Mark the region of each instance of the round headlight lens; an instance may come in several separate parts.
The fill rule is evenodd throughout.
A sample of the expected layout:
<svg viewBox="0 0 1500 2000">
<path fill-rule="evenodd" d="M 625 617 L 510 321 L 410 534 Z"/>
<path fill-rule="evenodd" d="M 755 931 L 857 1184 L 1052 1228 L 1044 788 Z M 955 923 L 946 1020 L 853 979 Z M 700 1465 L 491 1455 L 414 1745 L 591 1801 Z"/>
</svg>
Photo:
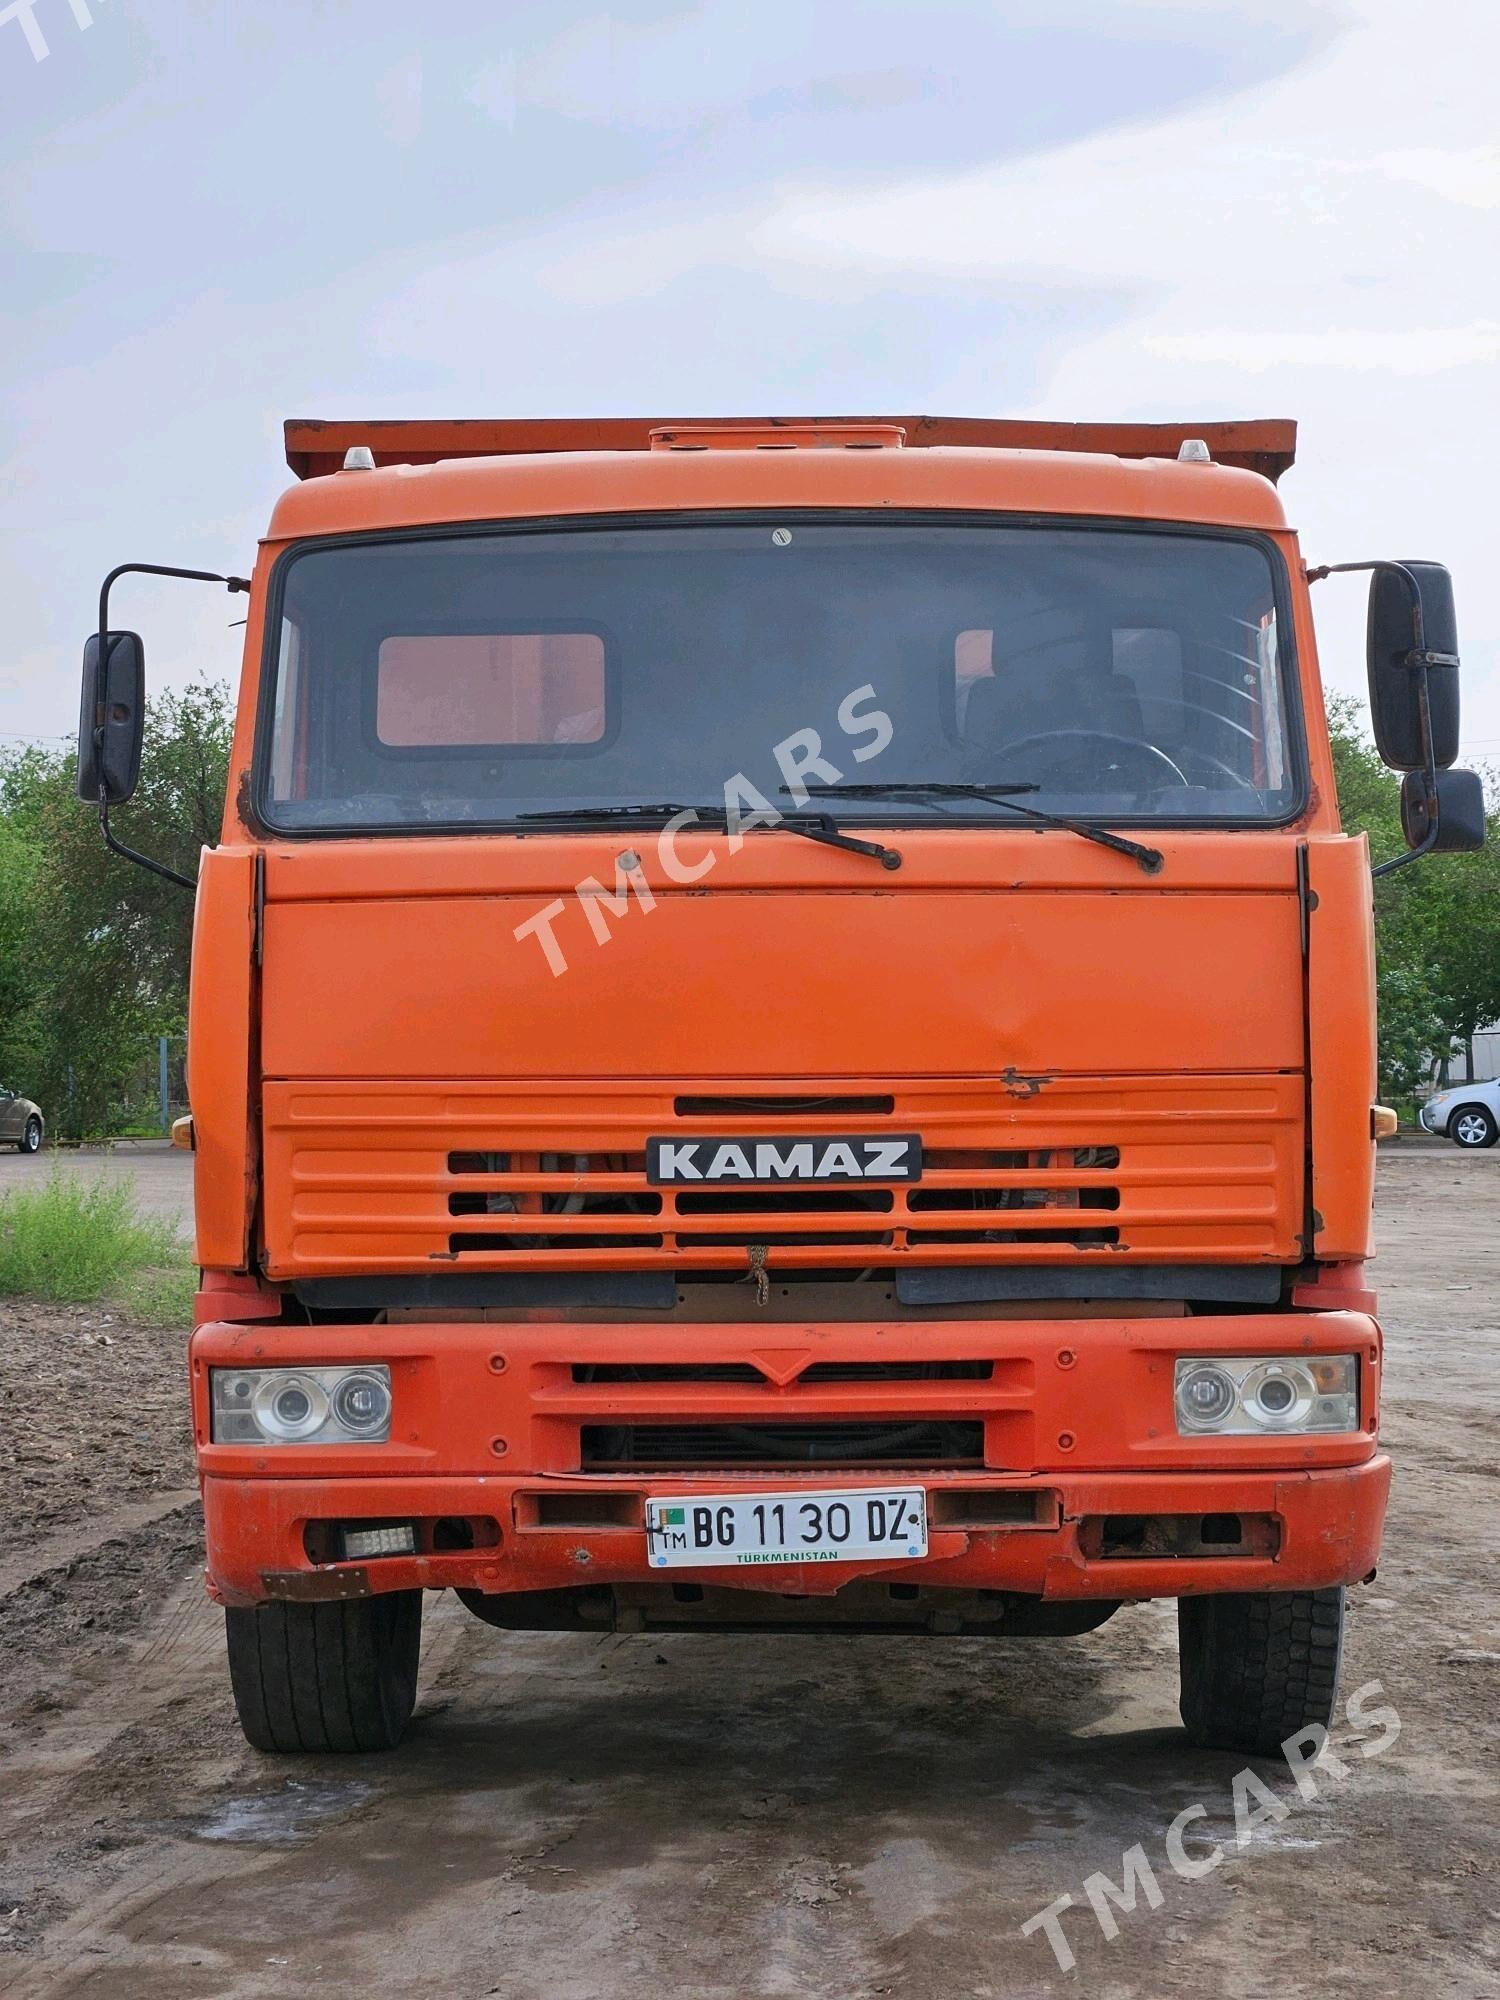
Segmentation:
<svg viewBox="0 0 1500 2000">
<path fill-rule="evenodd" d="M 1206 1364 L 1186 1372 L 1178 1382 L 1177 1393 L 1179 1408 L 1184 1421 L 1196 1427 L 1208 1427 L 1223 1421 L 1233 1410 L 1235 1402 L 1235 1385 L 1233 1379 L 1224 1369 L 1212 1364 Z"/>
<path fill-rule="evenodd" d="M 256 1390 L 253 1405 L 254 1418 L 264 1435 L 281 1440 L 304 1439 L 319 1430 L 327 1419 L 329 1405 L 326 1392 L 313 1377 L 291 1372 L 266 1375 Z"/>
<path fill-rule="evenodd" d="M 1268 1427 L 1283 1428 L 1299 1425 L 1305 1421 L 1316 1398 L 1316 1388 L 1309 1372 L 1298 1366 L 1277 1362 L 1258 1367 L 1247 1376 L 1243 1391 L 1243 1405 L 1248 1416 Z"/>
<path fill-rule="evenodd" d="M 388 1424 L 391 1406 L 390 1392 L 385 1380 L 372 1373 L 357 1373 L 345 1377 L 336 1387 L 332 1401 L 333 1414 L 340 1425 L 347 1431 L 363 1436 L 384 1431 Z"/>
</svg>

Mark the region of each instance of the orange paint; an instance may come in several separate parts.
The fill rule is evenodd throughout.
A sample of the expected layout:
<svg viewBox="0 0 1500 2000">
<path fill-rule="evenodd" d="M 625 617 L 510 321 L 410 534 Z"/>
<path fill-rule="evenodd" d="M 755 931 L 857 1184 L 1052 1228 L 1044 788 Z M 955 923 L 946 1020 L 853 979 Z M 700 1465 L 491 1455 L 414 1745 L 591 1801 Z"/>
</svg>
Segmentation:
<svg viewBox="0 0 1500 2000">
<path fill-rule="evenodd" d="M 942 1527 L 902 1580 L 1080 1598 L 1316 1587 L 1364 1576 L 1374 1565 L 1390 1468 L 1375 1446 L 1380 1339 L 1362 1282 L 1372 1191 L 1373 979 L 1367 854 L 1340 832 L 1302 558 L 1270 482 L 1292 457 L 1290 425 L 1065 427 L 875 417 L 776 424 L 293 425 L 288 452 L 305 478 L 278 502 L 254 577 L 222 847 L 205 858 L 195 938 L 190 1063 L 200 1258 L 206 1270 L 191 1358 L 212 1587 L 228 1603 L 256 1602 L 301 1572 L 317 1587 L 308 1523 L 367 1518 L 490 1519 L 495 1543 L 371 1563 L 367 1586 L 535 1590 L 649 1579 L 638 1509 L 647 1495 L 898 1482 L 1040 1496 L 1035 1521 L 1001 1529 Z M 262 832 L 248 807 L 272 569 L 303 541 L 448 526 L 758 509 L 1017 515 L 1254 531 L 1286 559 L 1310 784 L 1295 824 L 1141 831 L 1165 856 L 1159 875 L 1064 832 L 1020 825 L 871 824 L 860 835 L 900 845 L 902 870 L 793 838 L 685 831 L 678 854 L 713 871 L 689 882 L 664 869 L 653 838 L 600 830 L 301 839 Z M 779 1183 L 751 1216 L 647 1178 L 646 1141 L 661 1134 L 845 1135 L 879 1129 L 922 1136 L 925 1175 L 859 1203 L 796 1206 Z M 901 1474 L 878 1466 L 590 1470 L 586 1432 L 646 1424 L 961 1423 L 978 1428 L 973 1461 Z M 389 1364 L 396 1411 L 389 1445 L 258 1448 L 210 1442 L 207 1369 L 346 1360 Z M 1171 1400 L 1177 1355 L 1357 1354 L 1361 1429 L 1347 1436 L 1179 1437 Z M 679 1287 L 740 1278 L 732 1318 L 708 1288 L 664 1309 L 457 1305 L 430 1319 L 305 1322 L 293 1286 L 467 1276 L 665 1275 Z M 1281 1300 L 1238 1311 L 1046 1304 L 890 1311 L 900 1273 L 1034 1271 L 1103 1274 L 1177 1268 L 1271 1275 Z M 1125 1560 L 1092 1554 L 1088 1520 L 1135 1514 L 1273 1516 L 1274 1550 Z M 613 917 L 601 946 L 571 896 L 586 875 L 608 882 L 630 846 L 654 906 Z M 796 1287 L 810 1265 L 823 1275 L 885 1273 L 862 1319 L 799 1313 Z M 614 1525 L 562 1530 L 536 1524 L 536 1492 L 623 1495 Z M 747 1589 L 826 1593 L 872 1565 L 702 1573 Z M 556 897 L 569 970 L 560 980 L 515 926 Z M 1176 463 L 1180 438 L 1206 436 L 1220 463 Z M 575 1370 L 670 1369 L 669 1377 L 600 1383 Z M 336 471 L 356 443 L 371 443 L 382 470 Z M 805 1380 L 802 1358 L 837 1363 L 845 1378 Z M 683 1100 L 737 1098 L 753 1108 L 684 1111 Z M 935 1362 L 982 1364 L 985 1372 L 913 1376 Z"/>
</svg>

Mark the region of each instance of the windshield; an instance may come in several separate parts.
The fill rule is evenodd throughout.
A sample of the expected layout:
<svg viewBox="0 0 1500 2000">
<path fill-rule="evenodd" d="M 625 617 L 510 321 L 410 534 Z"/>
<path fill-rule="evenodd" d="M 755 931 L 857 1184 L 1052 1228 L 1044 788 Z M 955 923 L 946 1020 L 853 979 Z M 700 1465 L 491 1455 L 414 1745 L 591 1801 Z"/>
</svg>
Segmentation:
<svg viewBox="0 0 1500 2000">
<path fill-rule="evenodd" d="M 1298 795 L 1273 559 L 1258 539 L 1159 529 L 789 517 L 684 524 L 436 534 L 308 549 L 285 559 L 259 783 L 263 817 L 278 830 L 507 825 L 524 816 L 673 799 L 768 818 L 808 805 L 842 820 L 902 824 L 937 821 L 1020 823 L 1002 804 L 957 788 L 1011 788 L 1036 810 L 1110 822 L 1268 821 L 1288 816 Z M 840 783 L 953 786 L 948 796 L 839 796 Z"/>
</svg>

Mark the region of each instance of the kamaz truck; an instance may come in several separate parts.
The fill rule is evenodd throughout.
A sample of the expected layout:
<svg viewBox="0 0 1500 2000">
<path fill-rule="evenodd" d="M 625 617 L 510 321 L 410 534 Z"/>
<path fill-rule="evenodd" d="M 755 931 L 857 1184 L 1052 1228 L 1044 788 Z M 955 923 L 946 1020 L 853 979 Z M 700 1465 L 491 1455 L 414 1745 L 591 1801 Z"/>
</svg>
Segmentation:
<svg viewBox="0 0 1500 2000">
<path fill-rule="evenodd" d="M 1289 422 L 1117 425 L 862 416 L 820 419 L 289 422 L 292 471 L 247 579 L 131 562 L 110 574 L 85 659 L 78 784 L 115 851 L 162 870 L 120 835 L 140 760 L 144 649 L 110 607 L 170 575 L 247 593 L 244 663 L 221 838 L 197 874 L 188 1062 L 200 1285 L 188 1364 L 211 1596 L 224 1607 L 230 1676 L 245 1735 L 268 1753 L 391 1748 L 412 1715 L 425 1596 L 443 1590 L 499 1630 L 829 1632 L 1072 1638 L 1151 1597 L 1178 1602 L 1182 1717 L 1193 1742 L 1257 1754 L 1332 1713 L 1346 1589 L 1374 1573 L 1391 1468 L 1378 1440 L 1382 1343 L 1368 1281 L 1377 1107 L 1370 856 L 1338 816 L 1306 567 L 1275 485 L 1294 459 Z M 1483 837 L 1478 779 L 1458 769 L 1458 663 L 1449 577 L 1430 561 L 1378 561 L 1370 571 L 1369 676 L 1377 747 L 1403 777 L 1404 861 Z"/>
</svg>

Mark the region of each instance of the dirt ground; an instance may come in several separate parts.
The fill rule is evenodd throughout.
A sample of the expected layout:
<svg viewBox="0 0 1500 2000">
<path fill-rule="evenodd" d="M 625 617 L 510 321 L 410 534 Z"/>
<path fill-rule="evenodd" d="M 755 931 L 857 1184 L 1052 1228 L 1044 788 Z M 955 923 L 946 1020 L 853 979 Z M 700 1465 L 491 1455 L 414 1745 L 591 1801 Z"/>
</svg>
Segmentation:
<svg viewBox="0 0 1500 2000">
<path fill-rule="evenodd" d="M 0 1562 L 0 1993 L 129 2000 L 276 2000 L 297 1995 L 505 1996 L 507 2000 L 867 2000 L 985 2000 L 1066 1993 L 1109 1999 L 1500 1996 L 1497 1532 L 1500 1528 L 1500 1154 L 1403 1144 L 1382 1159 L 1379 1272 L 1388 1337 L 1386 1435 L 1399 1471 L 1378 1580 L 1353 1594 L 1344 1689 L 1379 1679 L 1402 1725 L 1393 1746 L 1301 1799 L 1283 1767 L 1258 1767 L 1287 1811 L 1199 1880 L 1177 1879 L 1162 1844 L 1174 1814 L 1201 1802 L 1189 1852 L 1232 1841 L 1234 1758 L 1189 1751 L 1178 1729 L 1172 1607 L 1126 1609 L 1097 1633 L 1073 1641 L 501 1635 L 430 1597 L 418 1717 L 404 1750 L 389 1758 L 260 1760 L 241 1743 L 227 1697 L 218 1617 L 202 1598 L 178 1377 L 182 1337 L 143 1333 L 88 1312 L 0 1306 L 0 1490 L 10 1531 Z M 1109 1942 L 1090 1913 L 1081 1884 L 1143 1842 L 1165 1900 L 1122 1915 Z M 1066 1892 L 1073 1972 L 1020 1924 Z M 151 1163 L 167 1200 L 175 1162 Z"/>
</svg>

